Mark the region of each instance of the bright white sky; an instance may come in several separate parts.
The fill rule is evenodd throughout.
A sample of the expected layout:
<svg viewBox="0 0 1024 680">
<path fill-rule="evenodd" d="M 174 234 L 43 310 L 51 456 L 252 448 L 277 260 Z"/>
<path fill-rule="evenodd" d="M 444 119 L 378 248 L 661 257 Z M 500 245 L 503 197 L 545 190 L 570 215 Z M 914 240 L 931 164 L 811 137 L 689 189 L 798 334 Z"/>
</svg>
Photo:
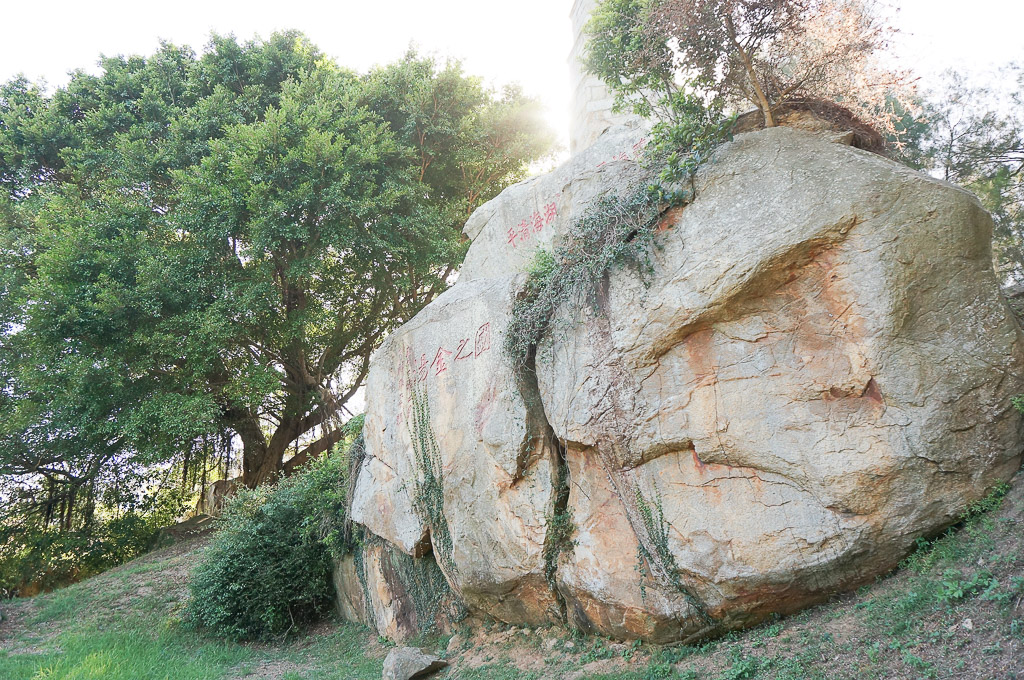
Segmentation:
<svg viewBox="0 0 1024 680">
<path fill-rule="evenodd" d="M 241 39 L 296 27 L 341 64 L 359 70 L 398 59 L 412 42 L 422 50 L 462 59 L 469 73 L 480 75 L 496 85 L 516 80 L 546 104 L 551 125 L 567 140 L 569 90 L 566 60 L 572 41 L 568 16 L 573 0 L 516 0 L 502 4 L 491 0 L 337 0 L 330 2 L 303 0 L 179 0 L 175 2 L 141 2 L 137 0 L 46 0 L 6 3 L 0 16 L 0 81 L 22 72 L 33 79 L 44 78 L 53 87 L 67 82 L 67 72 L 78 67 L 94 71 L 98 54 L 150 54 L 162 39 L 200 49 L 212 31 L 235 34 Z M 934 75 L 949 67 L 981 72 L 1012 60 L 1024 61 L 1024 2 L 1019 0 L 885 0 L 900 9 L 895 22 L 903 31 L 897 48 L 905 64 L 922 74 L 924 87 Z"/>
</svg>

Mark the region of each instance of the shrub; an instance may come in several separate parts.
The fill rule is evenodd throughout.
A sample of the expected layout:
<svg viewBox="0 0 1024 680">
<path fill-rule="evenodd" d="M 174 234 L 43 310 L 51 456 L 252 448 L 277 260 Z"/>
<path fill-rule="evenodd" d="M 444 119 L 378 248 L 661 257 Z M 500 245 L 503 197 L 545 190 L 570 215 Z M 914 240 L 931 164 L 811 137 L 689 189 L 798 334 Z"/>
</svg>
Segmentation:
<svg viewBox="0 0 1024 680">
<path fill-rule="evenodd" d="M 223 526 L 215 535 L 201 562 L 192 573 L 184 620 L 187 626 L 235 641 L 267 639 L 286 635 L 302 625 L 320 618 L 331 609 L 333 594 L 331 579 L 331 556 L 345 553 L 344 525 L 347 455 L 333 454 L 310 464 L 300 473 L 283 480 L 275 487 L 264 487 L 240 493 L 229 505 L 222 520 Z"/>
</svg>

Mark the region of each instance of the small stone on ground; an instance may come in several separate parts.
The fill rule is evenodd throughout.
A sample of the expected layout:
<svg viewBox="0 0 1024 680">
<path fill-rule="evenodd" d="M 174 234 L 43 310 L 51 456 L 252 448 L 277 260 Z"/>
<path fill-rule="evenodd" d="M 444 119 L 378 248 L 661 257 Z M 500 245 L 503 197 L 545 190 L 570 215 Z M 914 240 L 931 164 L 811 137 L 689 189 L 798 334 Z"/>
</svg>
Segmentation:
<svg viewBox="0 0 1024 680">
<path fill-rule="evenodd" d="M 427 654 L 418 649 L 409 647 L 394 648 L 386 657 L 383 667 L 383 680 L 408 680 L 425 676 L 435 672 L 447 666 L 447 662 L 434 655 Z"/>
</svg>

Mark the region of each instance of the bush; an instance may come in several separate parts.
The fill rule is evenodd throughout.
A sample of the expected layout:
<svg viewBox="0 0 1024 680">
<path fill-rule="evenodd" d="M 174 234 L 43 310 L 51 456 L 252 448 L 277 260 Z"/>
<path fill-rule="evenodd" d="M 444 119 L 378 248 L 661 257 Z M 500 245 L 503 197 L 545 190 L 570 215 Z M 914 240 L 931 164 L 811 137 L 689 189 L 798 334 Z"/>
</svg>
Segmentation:
<svg viewBox="0 0 1024 680">
<path fill-rule="evenodd" d="M 187 626 L 235 641 L 281 637 L 329 612 L 332 606 L 331 557 L 345 553 L 344 526 L 347 455 L 333 454 L 311 464 L 298 474 L 283 480 L 275 487 L 265 487 L 240 493 L 229 505 L 222 520 L 223 524 L 191 576 L 190 593 L 184 619 Z"/>
</svg>

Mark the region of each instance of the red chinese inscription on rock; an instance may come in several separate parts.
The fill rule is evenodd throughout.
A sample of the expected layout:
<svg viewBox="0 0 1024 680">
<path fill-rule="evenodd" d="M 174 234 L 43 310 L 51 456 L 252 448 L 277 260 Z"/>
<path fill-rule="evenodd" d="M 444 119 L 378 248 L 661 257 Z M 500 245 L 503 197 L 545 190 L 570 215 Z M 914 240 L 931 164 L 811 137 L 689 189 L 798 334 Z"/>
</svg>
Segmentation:
<svg viewBox="0 0 1024 680">
<path fill-rule="evenodd" d="M 395 424 L 400 425 L 402 421 L 411 418 L 413 406 L 411 392 L 415 383 L 426 381 L 432 372 L 435 377 L 449 370 L 455 362 L 474 359 L 491 350 L 492 340 L 491 322 L 484 322 L 473 335 L 457 340 L 454 352 L 442 346 L 437 348 L 432 361 L 428 359 L 428 354 L 422 353 L 417 361 L 411 348 L 406 347 L 403 370 L 399 373 L 398 388 L 399 407 Z"/>
<path fill-rule="evenodd" d="M 553 223 L 557 215 L 557 205 L 554 201 L 543 205 L 542 211 L 536 211 L 522 221 L 514 227 L 510 227 L 507 231 L 507 242 L 515 248 L 531 240 L 545 228 Z"/>
<path fill-rule="evenodd" d="M 453 353 L 443 348 L 438 348 L 437 352 L 431 366 L 435 371 L 435 375 L 439 375 L 448 370 L 448 359 Z"/>
<path fill-rule="evenodd" d="M 491 349 L 492 340 L 491 323 L 487 322 L 479 327 L 474 335 L 456 341 L 454 351 L 450 350 L 443 346 L 438 347 L 433 356 L 433 361 L 428 359 L 429 354 L 423 353 L 417 361 L 411 349 L 406 348 L 405 369 L 399 377 L 399 389 L 403 391 L 408 383 L 425 381 L 431 373 L 436 376 L 448 370 L 454 362 L 475 358 Z"/>
<path fill-rule="evenodd" d="M 490 350 L 491 344 L 491 328 L 490 323 L 486 323 L 478 329 L 476 336 L 475 349 L 474 356 L 478 357 L 484 352 Z"/>
</svg>

